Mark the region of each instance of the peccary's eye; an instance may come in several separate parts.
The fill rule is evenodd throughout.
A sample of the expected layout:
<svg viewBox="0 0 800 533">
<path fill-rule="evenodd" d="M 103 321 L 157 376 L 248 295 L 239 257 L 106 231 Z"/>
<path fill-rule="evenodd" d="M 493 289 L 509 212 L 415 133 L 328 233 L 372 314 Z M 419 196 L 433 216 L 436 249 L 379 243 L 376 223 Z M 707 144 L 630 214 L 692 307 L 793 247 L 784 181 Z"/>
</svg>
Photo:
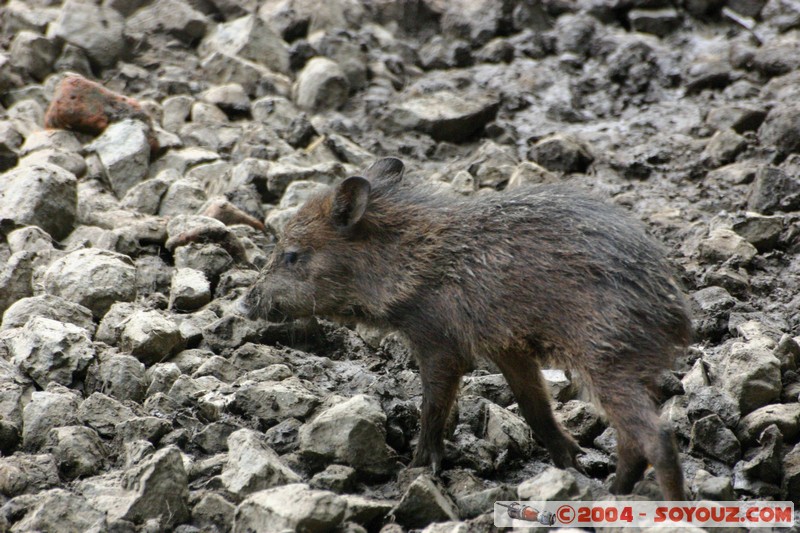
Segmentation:
<svg viewBox="0 0 800 533">
<path fill-rule="evenodd" d="M 290 266 L 296 263 L 298 259 L 298 253 L 295 251 L 288 251 L 283 254 L 282 261 L 285 266 Z"/>
</svg>

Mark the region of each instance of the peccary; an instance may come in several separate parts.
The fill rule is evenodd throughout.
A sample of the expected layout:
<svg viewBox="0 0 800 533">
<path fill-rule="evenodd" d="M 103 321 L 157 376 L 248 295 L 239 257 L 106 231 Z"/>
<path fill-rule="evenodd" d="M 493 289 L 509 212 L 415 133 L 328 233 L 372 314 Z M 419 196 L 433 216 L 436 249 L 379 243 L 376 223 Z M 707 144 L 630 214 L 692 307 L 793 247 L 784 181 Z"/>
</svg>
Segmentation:
<svg viewBox="0 0 800 533">
<path fill-rule="evenodd" d="M 555 421 L 539 365 L 550 360 L 579 371 L 618 432 L 618 463 L 613 492 L 629 493 L 649 462 L 653 465 L 665 499 L 683 500 L 683 476 L 671 429 L 660 421 L 654 397 L 658 377 L 672 366 L 675 355 L 689 344 L 692 326 L 685 301 L 659 245 L 647 236 L 643 228 L 616 209 L 562 185 L 545 185 L 473 197 L 457 197 L 422 183 L 412 184 L 403 180 L 404 166 L 400 160 L 386 157 L 367 169 L 364 177 L 350 177 L 332 189 L 309 199 L 287 224 L 269 262 L 241 303 L 250 316 L 277 320 L 317 315 L 358 321 L 402 331 L 415 349 L 423 388 L 421 431 L 412 465 L 431 465 L 438 471 L 442 460 L 444 427 L 462 377 L 476 356 L 487 356 L 500 368 L 517 400 L 521 412 L 558 467 L 576 467 L 580 447 Z"/>
</svg>

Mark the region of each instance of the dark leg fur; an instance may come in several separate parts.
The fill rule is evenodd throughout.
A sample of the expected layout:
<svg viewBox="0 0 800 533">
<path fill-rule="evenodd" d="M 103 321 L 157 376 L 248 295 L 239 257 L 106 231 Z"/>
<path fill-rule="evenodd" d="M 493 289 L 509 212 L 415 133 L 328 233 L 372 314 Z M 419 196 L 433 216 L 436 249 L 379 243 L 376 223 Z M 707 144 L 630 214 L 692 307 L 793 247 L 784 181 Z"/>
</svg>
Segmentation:
<svg viewBox="0 0 800 533">
<path fill-rule="evenodd" d="M 444 434 L 449 415 L 456 398 L 461 378 L 463 374 L 463 367 L 458 360 L 447 361 L 439 354 L 422 354 L 418 359 L 423 390 L 423 397 L 421 419 L 421 429 L 416 451 L 411 466 L 422 466 L 431 465 L 435 474 L 439 472 L 444 454 Z"/>
<path fill-rule="evenodd" d="M 659 419 L 656 407 L 647 392 L 646 387 L 633 383 L 615 384 L 613 376 L 607 375 L 594 380 L 601 403 L 619 434 L 617 479 L 614 484 L 613 493 L 629 493 L 635 484 L 641 477 L 647 462 L 654 466 L 664 500 L 680 501 L 685 499 L 682 474 L 678 453 L 671 430 Z"/>
<path fill-rule="evenodd" d="M 538 363 L 531 354 L 505 353 L 495 358 L 494 362 L 499 366 L 517 401 L 521 412 L 536 436 L 548 450 L 555 465 L 561 468 L 572 467 L 581 470 L 575 457 L 583 451 L 572 437 L 565 433 L 554 417 L 550 404 L 550 398 Z"/>
</svg>

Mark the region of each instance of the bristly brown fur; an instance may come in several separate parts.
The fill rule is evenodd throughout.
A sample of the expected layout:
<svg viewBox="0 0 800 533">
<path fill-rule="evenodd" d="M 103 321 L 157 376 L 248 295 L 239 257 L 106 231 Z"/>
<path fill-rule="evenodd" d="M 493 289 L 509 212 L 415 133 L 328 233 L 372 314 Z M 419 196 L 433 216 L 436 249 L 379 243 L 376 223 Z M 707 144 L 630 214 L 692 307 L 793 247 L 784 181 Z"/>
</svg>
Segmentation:
<svg viewBox="0 0 800 533">
<path fill-rule="evenodd" d="M 673 278 L 661 247 L 638 224 L 616 209 L 562 185 L 546 185 L 476 197 L 459 197 L 435 190 L 433 186 L 403 182 L 401 162 L 386 158 L 369 169 L 364 180 L 347 184 L 369 200 L 365 211 L 350 225 L 335 222 L 353 195 L 337 195 L 336 190 L 311 198 L 288 224 L 272 260 L 248 298 L 256 314 L 280 313 L 293 317 L 310 315 L 345 316 L 401 330 L 411 341 L 419 360 L 424 393 L 422 431 L 414 464 L 439 463 L 442 455 L 442 427 L 456 395 L 459 380 L 476 356 L 487 356 L 501 368 L 535 434 L 546 443 L 557 466 L 574 466 L 579 448 L 554 421 L 538 366 L 548 358 L 579 371 L 619 432 L 619 465 L 615 491 L 629 492 L 648 461 L 655 466 L 665 498 L 683 498 L 682 476 L 671 432 L 662 425 L 649 395 L 660 372 L 670 369 L 676 354 L 690 343 L 691 324 L 683 294 Z"/>
</svg>

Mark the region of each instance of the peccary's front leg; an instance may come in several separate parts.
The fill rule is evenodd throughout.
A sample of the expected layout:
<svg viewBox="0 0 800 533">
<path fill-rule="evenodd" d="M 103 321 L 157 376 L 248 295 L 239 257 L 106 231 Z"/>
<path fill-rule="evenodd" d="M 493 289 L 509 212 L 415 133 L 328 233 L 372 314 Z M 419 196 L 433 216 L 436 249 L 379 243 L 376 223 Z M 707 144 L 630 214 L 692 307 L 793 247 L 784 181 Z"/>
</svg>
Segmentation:
<svg viewBox="0 0 800 533">
<path fill-rule="evenodd" d="M 456 398 L 461 378 L 464 372 L 464 365 L 458 358 L 437 353 L 425 353 L 418 356 L 423 392 L 421 419 L 421 429 L 416 451 L 411 466 L 420 466 L 431 465 L 435 474 L 441 470 L 441 465 L 444 454 L 444 435 L 445 427 L 448 417 Z"/>
</svg>

